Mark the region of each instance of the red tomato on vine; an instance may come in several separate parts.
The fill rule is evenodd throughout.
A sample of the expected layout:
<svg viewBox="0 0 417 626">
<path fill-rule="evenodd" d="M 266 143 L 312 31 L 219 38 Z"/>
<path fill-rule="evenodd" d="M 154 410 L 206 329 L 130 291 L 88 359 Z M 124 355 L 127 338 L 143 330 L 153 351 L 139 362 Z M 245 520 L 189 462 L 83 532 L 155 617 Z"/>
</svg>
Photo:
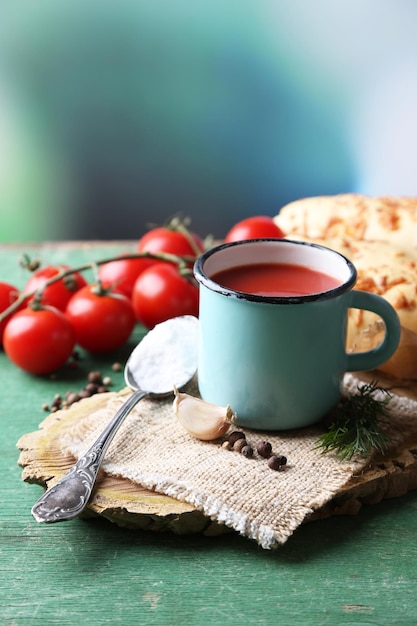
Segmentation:
<svg viewBox="0 0 417 626">
<path fill-rule="evenodd" d="M 144 235 L 138 242 L 138 252 L 144 252 L 159 253 L 163 252 L 180 256 L 190 256 L 195 257 L 204 251 L 204 244 L 202 240 L 196 233 L 190 232 L 188 236 L 181 232 L 165 227 L 159 227 L 151 230 Z"/>
<path fill-rule="evenodd" d="M 95 353 L 105 353 L 114 351 L 123 345 L 129 338 L 135 325 L 136 321 L 132 305 L 129 299 L 121 294 L 106 291 L 95 285 L 87 285 L 77 292 L 68 303 L 65 314 L 75 330 L 77 344 L 89 351 Z"/>
<path fill-rule="evenodd" d="M 132 296 L 133 309 L 139 322 L 149 329 L 153 328 L 157 324 L 171 318 L 188 314 L 198 316 L 199 298 L 198 286 L 180 274 L 175 264 L 159 262 L 144 271 L 139 277 L 135 283 Z"/>
<path fill-rule="evenodd" d="M 3 344 L 5 353 L 13 363 L 22 369 L 30 373 L 39 375 L 51 373 L 63 366 L 72 354 L 75 343 L 75 331 L 64 313 L 53 307 L 44 306 L 40 308 L 26 308 L 15 313 L 6 326 L 3 336 Z"/>
<path fill-rule="evenodd" d="M 81 273 L 75 272 L 45 287 L 42 294 L 42 303 L 55 307 L 62 311 L 65 311 L 66 305 L 74 294 L 81 288 L 85 286 L 87 282 Z M 24 288 L 24 293 L 30 293 L 43 287 L 47 281 L 55 276 L 61 271 L 70 269 L 67 265 L 58 265 L 56 266 L 46 266 L 35 271 L 29 279 Z"/>
<path fill-rule="evenodd" d="M 245 219 L 237 223 L 230 229 L 225 238 L 225 242 L 227 243 L 244 240 L 262 238 L 282 238 L 285 236 L 282 230 L 277 226 L 272 218 L 268 216 L 254 216 Z"/>
<path fill-rule="evenodd" d="M 144 257 L 137 258 L 114 260 L 99 267 L 99 279 L 104 289 L 112 288 L 113 291 L 120 293 L 130 298 L 132 294 L 134 284 L 139 275 L 146 269 L 158 261 Z"/>
</svg>

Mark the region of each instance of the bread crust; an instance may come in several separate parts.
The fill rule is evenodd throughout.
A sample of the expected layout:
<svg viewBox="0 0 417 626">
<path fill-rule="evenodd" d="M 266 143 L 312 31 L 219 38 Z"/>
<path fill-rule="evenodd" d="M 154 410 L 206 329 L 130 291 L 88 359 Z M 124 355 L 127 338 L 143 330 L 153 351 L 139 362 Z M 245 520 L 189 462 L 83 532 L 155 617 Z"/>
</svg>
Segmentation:
<svg viewBox="0 0 417 626">
<path fill-rule="evenodd" d="M 336 250 L 351 260 L 357 269 L 358 279 L 355 288 L 378 294 L 390 302 L 398 314 L 403 331 L 401 347 L 387 365 L 379 368 L 391 375 L 417 379 L 417 198 L 376 198 L 355 194 L 344 194 L 336 196 L 325 196 L 300 200 L 285 206 L 274 220 L 290 239 L 311 241 Z M 347 349 L 355 349 L 363 343 L 362 339 L 378 322 L 377 316 L 370 312 L 351 309 L 349 313 L 347 343 Z M 404 349 L 404 341 L 413 342 L 413 349 Z"/>
<path fill-rule="evenodd" d="M 334 196 L 322 196 L 297 200 L 283 207 L 275 219 L 277 223 L 288 236 L 294 233 L 307 237 L 326 239 L 336 237 L 346 238 L 355 241 L 386 241 L 409 253 L 417 255 L 417 198 L 401 197 L 372 197 L 359 194 L 342 194 Z"/>
</svg>

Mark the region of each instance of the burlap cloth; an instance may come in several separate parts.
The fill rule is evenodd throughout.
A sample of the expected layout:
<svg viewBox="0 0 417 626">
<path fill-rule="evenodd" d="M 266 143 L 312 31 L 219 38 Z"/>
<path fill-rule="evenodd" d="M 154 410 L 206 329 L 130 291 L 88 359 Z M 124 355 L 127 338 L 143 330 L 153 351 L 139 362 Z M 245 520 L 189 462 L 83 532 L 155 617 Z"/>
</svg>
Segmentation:
<svg viewBox="0 0 417 626">
<path fill-rule="evenodd" d="M 271 549 L 285 542 L 306 517 L 329 501 L 353 475 L 363 470 L 370 459 L 356 458 L 349 462 L 340 462 L 332 453 L 323 454 L 316 448 L 317 438 L 321 431 L 319 427 L 278 433 L 246 431 L 248 442 L 254 444 L 263 439 L 270 441 L 275 452 L 285 455 L 288 461 L 285 471 L 272 471 L 259 456 L 249 459 L 238 453 L 225 450 L 219 442 L 201 442 L 189 435 L 178 422 L 172 410 L 172 400 L 155 400 L 143 399 L 127 418 L 110 446 L 103 463 L 103 470 L 111 475 L 124 477 L 147 488 L 190 503 L 210 517 L 234 529 L 239 533 L 254 540 L 265 549 Z M 76 458 L 87 450 L 127 396 L 123 394 L 110 394 L 108 403 L 69 428 L 62 427 L 60 442 L 63 452 L 71 452 Z M 392 419 L 389 429 L 393 447 L 417 435 L 417 403 L 410 399 L 393 395 L 389 405 Z M 354 393 L 360 383 L 353 375 L 347 374 L 344 383 L 346 391 Z"/>
</svg>

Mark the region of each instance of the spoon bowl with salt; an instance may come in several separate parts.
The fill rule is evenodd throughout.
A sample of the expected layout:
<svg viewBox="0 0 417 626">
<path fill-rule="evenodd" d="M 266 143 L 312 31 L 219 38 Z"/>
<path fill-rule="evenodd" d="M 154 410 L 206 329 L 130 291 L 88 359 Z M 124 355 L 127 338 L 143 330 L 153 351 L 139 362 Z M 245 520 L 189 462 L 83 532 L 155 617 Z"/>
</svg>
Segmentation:
<svg viewBox="0 0 417 626">
<path fill-rule="evenodd" d="M 198 321 L 196 317 L 188 315 L 167 320 L 148 332 L 131 354 L 126 364 L 124 373 L 126 384 L 134 391 L 123 404 L 92 446 L 60 480 L 44 493 L 32 508 L 32 514 L 37 522 L 57 522 L 71 519 L 78 516 L 88 504 L 103 458 L 114 436 L 126 417 L 143 397 L 159 398 L 173 394 L 175 388 L 181 388 L 191 380 L 197 371 Z"/>
</svg>

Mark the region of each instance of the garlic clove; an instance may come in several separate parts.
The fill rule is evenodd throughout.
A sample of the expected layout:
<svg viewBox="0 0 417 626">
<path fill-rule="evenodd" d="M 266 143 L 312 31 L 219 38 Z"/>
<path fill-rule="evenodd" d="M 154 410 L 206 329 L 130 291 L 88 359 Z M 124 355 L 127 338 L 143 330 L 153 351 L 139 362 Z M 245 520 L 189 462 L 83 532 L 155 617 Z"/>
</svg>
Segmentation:
<svg viewBox="0 0 417 626">
<path fill-rule="evenodd" d="M 174 413 L 183 427 L 192 435 L 197 438 L 205 441 L 218 439 L 226 433 L 231 425 L 235 421 L 236 416 L 230 406 L 224 407 L 218 406 L 207 402 L 201 399 L 185 393 L 181 393 L 174 387 L 175 398 L 173 404 Z"/>
</svg>

